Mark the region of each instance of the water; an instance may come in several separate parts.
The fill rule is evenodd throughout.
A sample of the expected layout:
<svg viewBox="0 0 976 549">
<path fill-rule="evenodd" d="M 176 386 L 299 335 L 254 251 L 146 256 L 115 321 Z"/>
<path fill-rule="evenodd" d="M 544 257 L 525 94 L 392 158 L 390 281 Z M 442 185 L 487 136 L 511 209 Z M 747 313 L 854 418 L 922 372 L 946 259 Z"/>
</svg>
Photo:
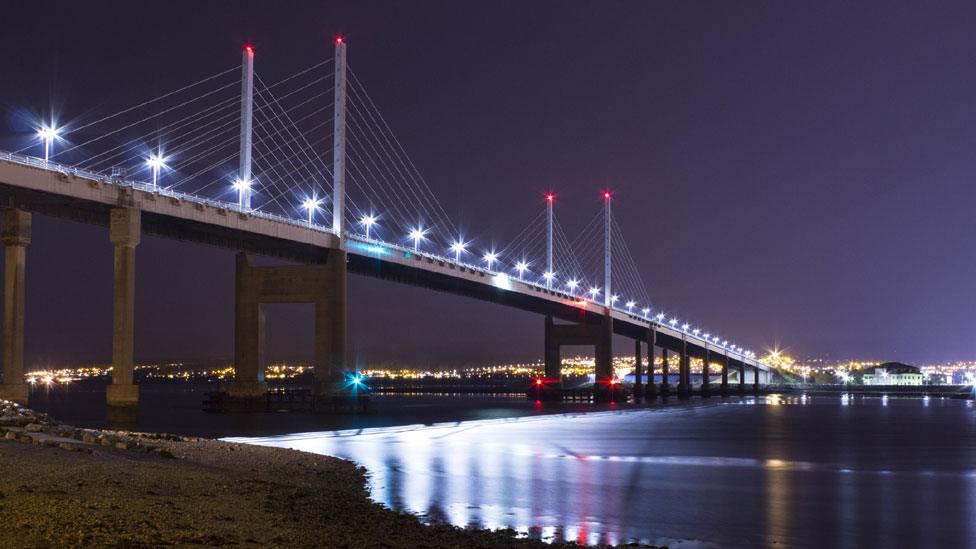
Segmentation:
<svg viewBox="0 0 976 549">
<path fill-rule="evenodd" d="M 585 543 L 637 541 L 683 547 L 976 547 L 976 416 L 969 400 L 775 396 L 766 398 L 718 399 L 696 405 L 462 422 L 305 433 L 238 440 L 344 457 L 368 468 L 372 498 L 390 507 L 461 526 L 508 527 L 541 539 L 570 539 Z"/>
</svg>

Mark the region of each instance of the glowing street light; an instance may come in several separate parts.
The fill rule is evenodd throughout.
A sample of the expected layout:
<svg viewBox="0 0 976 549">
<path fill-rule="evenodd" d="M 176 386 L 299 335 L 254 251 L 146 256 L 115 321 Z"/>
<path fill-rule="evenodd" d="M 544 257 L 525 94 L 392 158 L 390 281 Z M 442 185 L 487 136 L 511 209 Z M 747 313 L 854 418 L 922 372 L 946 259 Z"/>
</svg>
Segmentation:
<svg viewBox="0 0 976 549">
<path fill-rule="evenodd" d="M 251 183 L 252 182 L 237 178 L 233 183 L 233 188 L 238 191 L 239 199 L 239 209 L 244 212 L 245 197 L 251 186 Z"/>
<path fill-rule="evenodd" d="M 519 280 L 522 281 L 524 273 L 528 268 L 530 264 L 523 260 L 518 262 L 517 261 L 515 268 L 518 273 Z"/>
<path fill-rule="evenodd" d="M 632 310 L 636 304 L 636 302 L 632 300 L 631 301 L 627 301 L 625 305 L 628 310 L 628 311 L 632 311 Z"/>
<path fill-rule="evenodd" d="M 686 323 L 684 323 L 681 328 L 683 331 L 687 332 L 690 326 L 690 324 Z"/>
<path fill-rule="evenodd" d="M 487 265 L 487 270 L 492 273 L 492 267 L 494 262 L 498 260 L 498 254 L 494 251 L 489 251 L 484 254 L 483 258 Z"/>
<path fill-rule="evenodd" d="M 317 199 L 314 197 L 306 199 L 303 203 L 302 207 L 307 210 L 307 221 L 310 226 L 313 224 L 313 218 L 314 212 L 319 209 L 322 203 L 322 199 Z"/>
<path fill-rule="evenodd" d="M 52 125 L 50 126 L 43 126 L 38 130 L 37 135 L 44 143 L 44 158 L 45 162 L 49 162 L 49 154 L 53 143 L 59 136 L 60 130 Z"/>
<path fill-rule="evenodd" d="M 672 326 L 676 326 L 678 322 L 678 319 L 674 317 L 672 317 L 669 322 L 670 325 Z"/>
<path fill-rule="evenodd" d="M 575 278 L 570 280 L 566 283 L 566 285 L 569 289 L 571 294 L 576 292 L 575 291 L 579 285 L 579 281 Z"/>
<path fill-rule="evenodd" d="M 543 274 L 544 281 L 545 280 L 546 281 L 546 285 L 547 289 L 552 287 L 551 286 L 552 282 L 555 276 L 555 272 L 548 271 Z"/>
<path fill-rule="evenodd" d="M 692 333 L 697 336 L 700 334 L 700 329 L 696 328 L 693 331 L 692 329 Z"/>
<path fill-rule="evenodd" d="M 645 318 L 648 317 L 649 314 L 651 309 L 649 307 L 645 307 L 641 309 L 642 314 Z"/>
<path fill-rule="evenodd" d="M 600 294 L 601 290 L 599 287 L 594 286 L 589 289 L 589 293 L 591 297 L 591 300 L 595 300 L 596 297 Z"/>
<path fill-rule="evenodd" d="M 658 313 L 655 318 L 660 322 L 662 322 L 665 318 L 665 313 Z"/>
<path fill-rule="evenodd" d="M 611 305 L 615 303 L 618 299 L 619 301 L 619 296 L 614 294 L 615 295 L 611 295 L 610 300 Z"/>
<path fill-rule="evenodd" d="M 146 162 L 147 166 L 149 166 L 152 171 L 152 182 L 153 190 L 158 190 L 158 178 L 160 170 L 166 167 L 165 160 L 166 160 L 161 154 L 157 153 L 158 154 L 150 154 Z"/>
<path fill-rule="evenodd" d="M 419 245 L 422 240 L 425 240 L 426 231 L 421 225 L 416 228 L 411 230 L 408 237 L 414 241 L 413 248 L 414 252 L 418 251 Z"/>
<path fill-rule="evenodd" d="M 360 220 L 360 224 L 365 227 L 365 235 L 367 240 L 371 239 L 370 238 L 370 230 L 372 226 L 376 223 L 377 217 L 371 214 L 370 215 L 366 215 Z"/>
<path fill-rule="evenodd" d="M 455 253 L 455 262 L 459 264 L 460 260 L 461 254 L 465 252 L 467 243 L 464 242 L 460 239 L 451 244 L 450 249 Z"/>
</svg>

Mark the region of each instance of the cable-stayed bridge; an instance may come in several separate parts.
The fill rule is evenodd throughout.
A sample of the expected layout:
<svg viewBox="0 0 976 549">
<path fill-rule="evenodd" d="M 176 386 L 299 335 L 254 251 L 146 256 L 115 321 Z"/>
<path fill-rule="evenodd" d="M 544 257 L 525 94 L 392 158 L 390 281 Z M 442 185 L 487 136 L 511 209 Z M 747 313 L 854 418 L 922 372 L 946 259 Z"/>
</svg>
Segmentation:
<svg viewBox="0 0 976 549">
<path fill-rule="evenodd" d="M 108 225 L 115 249 L 113 359 L 113 382 L 108 391 L 109 405 L 128 406 L 138 402 L 138 389 L 133 383 L 134 254 L 143 232 L 237 250 L 235 354 L 236 380 L 225 389 L 237 398 L 263 397 L 263 303 L 314 302 L 316 393 L 341 394 L 352 372 L 345 348 L 346 272 L 417 285 L 532 311 L 546 316 L 546 376 L 537 381 L 540 398 L 561 398 L 560 345 L 593 345 L 597 356 L 595 395 L 600 399 L 614 398 L 612 335 L 632 337 L 637 357 L 636 396 L 654 397 L 660 392 L 651 375 L 644 389 L 641 365 L 652 365 L 659 351 L 664 360 L 660 390 L 667 395 L 670 365 L 678 375 L 677 394 L 690 395 L 692 361 L 702 370 L 702 394 L 711 392 L 713 374 L 723 395 L 729 392 L 729 372 L 738 373 L 739 390 L 745 390 L 747 369 L 756 390 L 772 369 L 728 337 L 654 306 L 612 208 L 612 193 L 604 192 L 603 206 L 572 239 L 558 222 L 554 193 L 540 197 L 540 210 L 497 250 L 466 240 L 428 185 L 346 59 L 346 43 L 338 37 L 333 57 L 269 84 L 255 70 L 255 53 L 245 46 L 241 64 L 107 115 L 59 127 L 53 119 L 44 122 L 14 151 L 0 153 L 0 197 L 4 205 L 2 235 L 6 257 L 3 377 L 0 397 L 26 402 L 23 368 L 24 275 L 32 212 Z M 295 265 L 260 267 L 249 264 L 247 252 L 295 260 Z"/>
</svg>

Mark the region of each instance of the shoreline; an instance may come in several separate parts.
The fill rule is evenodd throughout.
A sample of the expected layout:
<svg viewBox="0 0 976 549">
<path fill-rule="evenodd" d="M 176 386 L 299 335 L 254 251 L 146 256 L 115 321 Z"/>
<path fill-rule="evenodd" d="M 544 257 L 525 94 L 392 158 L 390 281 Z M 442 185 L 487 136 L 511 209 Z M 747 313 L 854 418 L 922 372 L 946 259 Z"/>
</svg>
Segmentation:
<svg viewBox="0 0 976 549">
<path fill-rule="evenodd" d="M 205 545 L 360 547 L 579 547 L 574 542 L 546 542 L 516 537 L 513 530 L 462 529 L 446 524 L 426 524 L 414 515 L 391 510 L 369 499 L 365 469 L 347 460 L 293 450 L 249 445 L 196 437 L 76 428 L 11 403 L 0 401 L 0 461 L 0 519 L 7 527 L 0 531 L 0 544 L 6 547 L 86 545 L 108 546 Z"/>
</svg>

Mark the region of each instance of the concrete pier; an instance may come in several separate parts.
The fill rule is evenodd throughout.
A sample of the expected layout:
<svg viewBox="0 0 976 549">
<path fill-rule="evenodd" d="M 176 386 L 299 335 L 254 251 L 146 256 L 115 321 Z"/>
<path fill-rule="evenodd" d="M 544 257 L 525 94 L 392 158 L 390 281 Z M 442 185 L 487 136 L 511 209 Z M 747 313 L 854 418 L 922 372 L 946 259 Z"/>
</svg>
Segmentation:
<svg viewBox="0 0 976 549">
<path fill-rule="evenodd" d="M 134 355 L 134 311 L 135 289 L 135 249 L 141 238 L 141 215 L 139 210 L 134 208 L 115 208 L 110 211 L 109 238 L 114 247 L 113 333 L 112 346 L 112 382 L 106 389 L 106 403 L 111 408 L 123 408 L 134 407 L 138 404 L 139 396 L 138 386 L 133 383 Z"/>
<path fill-rule="evenodd" d="M 745 372 L 745 365 L 743 361 L 739 361 L 738 365 L 739 381 L 738 392 L 740 396 L 745 395 L 746 391 Z"/>
<path fill-rule="evenodd" d="M 703 356 L 702 375 L 701 396 L 706 398 L 711 396 L 710 379 L 710 373 L 709 368 L 711 359 L 709 350 L 705 349 Z"/>
<path fill-rule="evenodd" d="M 650 329 L 647 333 L 647 382 L 644 393 L 645 399 L 652 400 L 656 398 L 658 394 L 658 388 L 654 381 L 654 365 L 655 357 L 656 335 L 656 330 Z"/>
<path fill-rule="evenodd" d="M 679 382 L 677 392 L 679 398 L 684 399 L 690 398 L 691 394 L 690 377 L 690 356 L 688 353 L 686 341 L 682 341 L 682 350 L 680 351 L 679 374 Z"/>
<path fill-rule="evenodd" d="M 551 315 L 547 315 L 545 320 L 544 347 L 544 378 L 540 387 L 536 390 L 536 394 L 539 399 L 545 401 L 561 401 L 563 397 L 563 384 L 561 372 L 561 355 L 559 339 L 556 334 L 556 329 Z"/>
<path fill-rule="evenodd" d="M 31 214 L 27 211 L 12 209 L 3 212 L 0 228 L 0 238 L 5 246 L 4 289 L 4 324 L 3 375 L 0 385 L 0 398 L 26 406 L 28 399 L 28 387 L 24 379 L 24 333 L 26 248 L 31 242 Z"/>
<path fill-rule="evenodd" d="M 599 324 L 555 324 L 551 316 L 547 316 L 545 327 L 545 367 L 546 375 L 538 394 L 540 400 L 557 401 L 562 400 L 561 359 L 560 350 L 561 346 L 590 345 L 595 348 L 596 370 L 594 390 L 594 401 L 607 402 L 611 400 L 619 400 L 620 386 L 611 384 L 613 374 L 612 363 L 612 319 L 608 316 L 603 316 Z"/>
<path fill-rule="evenodd" d="M 346 252 L 340 249 L 330 249 L 325 263 L 319 264 L 251 267 L 245 252 L 238 253 L 236 261 L 235 351 L 235 381 L 224 384 L 221 389 L 232 398 L 239 400 L 259 400 L 264 398 L 267 388 L 264 378 L 264 303 L 313 303 L 315 307 L 314 366 L 315 392 L 317 396 L 345 394 L 352 388 L 347 386 L 346 337 Z"/>
<path fill-rule="evenodd" d="M 663 398 L 667 398 L 670 392 L 669 371 L 669 353 L 668 349 L 662 347 L 662 380 L 660 388 L 660 396 Z"/>
<path fill-rule="evenodd" d="M 635 339 L 635 367 L 634 371 L 635 377 L 633 398 L 635 403 L 640 402 L 644 395 L 642 376 L 642 341 L 639 339 Z M 648 384 L 653 384 L 651 379 Z"/>
<path fill-rule="evenodd" d="M 720 393 L 722 397 L 729 397 L 729 386 L 728 382 L 729 364 L 730 360 L 728 354 L 726 354 L 722 363 L 721 384 Z"/>
<path fill-rule="evenodd" d="M 616 384 L 613 369 L 613 353 L 612 349 L 613 327 L 613 318 L 608 314 L 604 314 L 599 327 L 598 336 L 594 342 L 595 350 L 595 369 L 594 402 L 610 402 L 616 400 L 621 400 L 620 395 L 623 392 L 621 386 Z"/>
<path fill-rule="evenodd" d="M 754 373 L 753 390 L 754 394 L 759 395 L 760 393 L 760 369 L 757 367 L 754 368 Z"/>
</svg>

